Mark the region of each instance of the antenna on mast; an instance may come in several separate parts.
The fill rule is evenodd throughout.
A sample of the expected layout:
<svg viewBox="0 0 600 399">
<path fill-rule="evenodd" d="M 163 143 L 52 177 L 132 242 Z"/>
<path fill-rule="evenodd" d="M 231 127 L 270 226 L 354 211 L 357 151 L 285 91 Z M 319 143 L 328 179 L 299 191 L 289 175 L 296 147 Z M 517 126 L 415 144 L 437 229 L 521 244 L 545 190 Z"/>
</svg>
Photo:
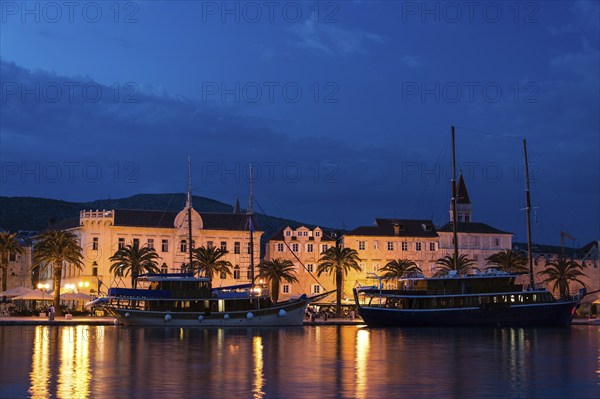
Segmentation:
<svg viewBox="0 0 600 399">
<path fill-rule="evenodd" d="M 192 188 L 191 167 L 191 160 L 189 156 L 188 157 L 188 189 L 187 194 L 186 207 L 188 208 L 192 206 Z"/>
</svg>

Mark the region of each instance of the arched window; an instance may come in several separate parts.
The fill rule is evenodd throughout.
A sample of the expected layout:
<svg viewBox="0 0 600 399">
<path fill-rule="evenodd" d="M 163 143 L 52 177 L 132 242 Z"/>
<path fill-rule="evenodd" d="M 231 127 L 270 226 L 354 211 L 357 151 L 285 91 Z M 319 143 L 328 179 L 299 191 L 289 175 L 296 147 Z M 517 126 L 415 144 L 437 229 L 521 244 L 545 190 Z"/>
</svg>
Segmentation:
<svg viewBox="0 0 600 399">
<path fill-rule="evenodd" d="M 236 279 L 240 279 L 240 269 L 239 265 L 236 265 L 234 268 L 233 274 L 233 278 Z"/>
</svg>

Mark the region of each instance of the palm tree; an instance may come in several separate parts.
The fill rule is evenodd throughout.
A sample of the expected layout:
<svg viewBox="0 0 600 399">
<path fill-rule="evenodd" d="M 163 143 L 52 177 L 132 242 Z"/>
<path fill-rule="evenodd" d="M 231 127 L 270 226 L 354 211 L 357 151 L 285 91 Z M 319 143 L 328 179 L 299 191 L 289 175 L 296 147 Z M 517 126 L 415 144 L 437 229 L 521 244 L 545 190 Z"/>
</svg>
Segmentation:
<svg viewBox="0 0 600 399">
<path fill-rule="evenodd" d="M 293 262 L 289 260 L 275 259 L 270 261 L 263 261 L 261 265 L 261 271 L 258 276 L 260 278 L 264 278 L 270 281 L 271 285 L 271 295 L 274 302 L 278 302 L 279 292 L 279 287 L 281 280 L 291 283 L 298 282 L 298 280 L 294 274 L 295 272 Z"/>
<path fill-rule="evenodd" d="M 143 247 L 136 245 L 129 244 L 118 250 L 108 259 L 112 262 L 109 271 L 118 277 L 131 276 L 131 284 L 132 288 L 137 288 L 137 279 L 138 275 L 146 273 L 157 273 L 160 271 L 157 260 L 159 256 L 153 248 Z"/>
<path fill-rule="evenodd" d="M 380 269 L 381 272 L 386 272 L 381 276 L 386 279 L 393 279 L 397 280 L 397 288 L 400 289 L 400 281 L 399 279 L 412 272 L 422 274 L 422 270 L 414 261 L 406 259 L 399 259 L 388 262 L 383 268 Z"/>
<path fill-rule="evenodd" d="M 521 251 L 514 251 L 509 249 L 498 252 L 492 255 L 487 258 L 487 264 L 493 265 L 487 269 L 494 268 L 510 273 L 526 273 L 528 270 L 526 266 L 527 264 L 527 256 Z"/>
<path fill-rule="evenodd" d="M 546 262 L 546 269 L 542 271 L 538 272 L 538 274 L 548 276 L 542 283 L 553 283 L 553 289 L 556 290 L 558 288 L 561 298 L 566 298 L 570 295 L 569 286 L 569 282 L 576 282 L 586 287 L 585 283 L 578 278 L 587 276 L 582 272 L 582 266 L 576 262 L 564 256 L 559 256 L 557 259 Z"/>
<path fill-rule="evenodd" d="M 202 246 L 193 251 L 193 256 L 195 265 L 193 266 L 197 267 L 199 273 L 204 273 L 204 276 L 212 280 L 214 275 L 222 273 L 226 275 L 232 275 L 231 270 L 232 266 L 231 262 L 221 259 L 229 252 L 218 247 L 206 247 Z"/>
<path fill-rule="evenodd" d="M 360 259 L 356 250 L 349 248 L 342 248 L 338 246 L 330 248 L 322 254 L 317 267 L 317 277 L 324 273 L 335 275 L 336 291 L 336 317 L 341 317 L 341 302 L 342 294 L 343 274 L 353 270 L 361 271 L 361 268 L 358 263 Z"/>
<path fill-rule="evenodd" d="M 437 260 L 436 264 L 440 265 L 436 267 L 437 271 L 434 273 L 433 277 L 441 277 L 446 275 L 452 270 L 454 270 L 454 259 L 453 255 L 447 255 Z M 462 275 L 466 275 L 468 271 L 472 269 L 479 270 L 479 268 L 473 266 L 475 262 L 471 259 L 470 259 L 465 255 L 463 254 L 458 256 L 457 263 L 457 270 L 458 274 Z"/>
<path fill-rule="evenodd" d="M 60 306 L 60 295 L 63 263 L 67 262 L 75 266 L 78 270 L 82 270 L 83 262 L 82 250 L 77 236 L 71 232 L 58 230 L 50 230 L 40 235 L 39 240 L 34 247 L 32 267 L 40 269 L 43 264 L 53 264 L 54 306 L 57 317 L 61 315 Z"/>
<path fill-rule="evenodd" d="M 16 254 L 23 254 L 23 249 L 19 243 L 16 237 L 16 233 L 0 232 L 0 267 L 2 270 L 2 287 L 1 291 L 6 291 L 7 289 L 8 268 L 9 254 L 13 253 Z"/>
</svg>

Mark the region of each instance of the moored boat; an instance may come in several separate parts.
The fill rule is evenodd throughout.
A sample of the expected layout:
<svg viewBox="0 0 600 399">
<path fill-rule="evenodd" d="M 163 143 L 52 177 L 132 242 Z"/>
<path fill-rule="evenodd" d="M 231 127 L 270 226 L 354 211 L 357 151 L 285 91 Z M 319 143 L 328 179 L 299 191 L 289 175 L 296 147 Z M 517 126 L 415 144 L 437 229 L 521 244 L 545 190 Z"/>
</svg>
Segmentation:
<svg viewBox="0 0 600 399">
<path fill-rule="evenodd" d="M 138 281 L 148 286 L 144 289 L 110 288 L 107 297 L 90 304 L 103 307 L 120 322 L 126 325 L 161 326 L 167 325 L 184 327 L 199 326 L 216 326 L 220 327 L 243 326 L 295 326 L 302 325 L 307 305 L 313 300 L 321 298 L 324 294 L 311 297 L 305 295 L 282 302 L 273 303 L 266 287 L 260 285 L 246 284 L 227 287 L 211 288 L 209 279 L 202 277 L 196 277 L 191 273 L 174 273 L 170 274 L 151 274 L 139 276 Z"/>
<path fill-rule="evenodd" d="M 465 275 L 458 275 L 458 265 L 457 208 L 456 165 L 454 139 L 454 127 L 452 127 L 452 163 L 453 167 L 452 192 L 452 221 L 454 252 L 453 257 L 453 269 L 445 276 L 427 278 L 422 275 L 400 279 L 401 288 L 397 290 L 383 290 L 381 280 L 378 287 L 358 287 L 353 290 L 358 312 L 368 326 L 569 326 L 576 310 L 586 293 L 586 288 L 580 289 L 576 295 L 565 298 L 556 299 L 547 289 L 536 286 L 533 276 L 533 259 L 531 251 L 531 231 L 530 212 L 531 208 L 526 140 L 523 141 L 525 161 L 527 229 L 528 243 L 529 284 L 525 286 L 516 282 L 518 275 L 489 269 L 484 273 L 479 272 Z"/>
</svg>

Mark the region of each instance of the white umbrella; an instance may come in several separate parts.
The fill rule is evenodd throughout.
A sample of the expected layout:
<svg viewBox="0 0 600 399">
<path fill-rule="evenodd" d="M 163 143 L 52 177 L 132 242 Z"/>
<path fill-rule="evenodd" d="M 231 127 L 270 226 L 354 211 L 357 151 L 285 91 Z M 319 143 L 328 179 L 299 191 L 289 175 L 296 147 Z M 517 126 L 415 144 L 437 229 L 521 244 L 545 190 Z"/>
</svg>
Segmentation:
<svg viewBox="0 0 600 399">
<path fill-rule="evenodd" d="M 40 291 L 41 290 L 32 290 L 32 291 L 24 295 L 14 297 L 13 300 L 46 300 L 50 301 L 53 300 L 53 294 Z"/>
<path fill-rule="evenodd" d="M 28 294 L 34 290 L 24 287 L 20 286 L 20 287 L 13 288 L 0 293 L 0 297 L 6 296 L 7 297 L 13 297 L 20 296 Z"/>
<path fill-rule="evenodd" d="M 86 302 L 91 300 L 92 298 L 93 297 L 84 293 L 77 293 L 69 292 L 61 295 L 61 300 L 69 300 L 82 301 Z"/>
</svg>

